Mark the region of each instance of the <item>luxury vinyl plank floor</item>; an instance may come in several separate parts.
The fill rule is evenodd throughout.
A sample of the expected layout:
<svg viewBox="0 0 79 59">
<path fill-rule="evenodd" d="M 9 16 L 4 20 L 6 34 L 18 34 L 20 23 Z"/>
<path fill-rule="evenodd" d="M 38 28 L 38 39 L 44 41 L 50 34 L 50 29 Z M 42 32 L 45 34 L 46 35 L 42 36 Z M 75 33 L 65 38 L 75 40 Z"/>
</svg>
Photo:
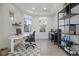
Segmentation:
<svg viewBox="0 0 79 59">
<path fill-rule="evenodd" d="M 41 48 L 40 53 L 40 55 L 43 56 L 67 56 L 66 53 L 61 49 L 57 47 L 59 46 L 55 45 L 54 44 L 54 43 L 47 39 L 37 39 L 36 42 L 40 44 L 40 50 Z"/>
</svg>

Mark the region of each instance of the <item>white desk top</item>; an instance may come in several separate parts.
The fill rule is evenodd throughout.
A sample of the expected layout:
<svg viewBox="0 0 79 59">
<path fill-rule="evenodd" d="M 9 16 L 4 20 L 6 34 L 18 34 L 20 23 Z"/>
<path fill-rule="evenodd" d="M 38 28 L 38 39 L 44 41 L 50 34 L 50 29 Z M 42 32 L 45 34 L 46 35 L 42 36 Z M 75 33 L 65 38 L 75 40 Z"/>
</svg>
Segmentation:
<svg viewBox="0 0 79 59">
<path fill-rule="evenodd" d="M 12 40 L 13 39 L 20 39 L 27 36 L 30 36 L 28 35 L 32 33 L 24 33 L 21 35 L 11 35 L 8 39 Z"/>
</svg>

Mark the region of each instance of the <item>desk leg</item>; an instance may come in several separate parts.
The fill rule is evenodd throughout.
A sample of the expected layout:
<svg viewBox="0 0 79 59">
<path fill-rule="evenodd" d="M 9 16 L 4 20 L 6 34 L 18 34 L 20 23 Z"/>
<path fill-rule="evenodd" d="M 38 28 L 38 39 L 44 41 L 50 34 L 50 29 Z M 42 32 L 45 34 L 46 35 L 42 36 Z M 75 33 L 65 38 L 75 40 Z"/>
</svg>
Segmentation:
<svg viewBox="0 0 79 59">
<path fill-rule="evenodd" d="M 13 54 L 14 50 L 14 40 L 12 38 L 11 43 L 11 51 Z"/>
</svg>

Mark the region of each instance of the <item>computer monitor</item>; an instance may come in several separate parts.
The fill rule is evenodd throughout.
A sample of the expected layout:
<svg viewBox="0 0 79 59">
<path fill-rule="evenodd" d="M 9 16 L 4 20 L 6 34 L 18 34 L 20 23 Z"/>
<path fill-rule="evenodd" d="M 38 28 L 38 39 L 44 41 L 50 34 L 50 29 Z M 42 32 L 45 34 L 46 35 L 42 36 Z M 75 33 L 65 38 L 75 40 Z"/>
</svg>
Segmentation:
<svg viewBox="0 0 79 59">
<path fill-rule="evenodd" d="M 16 31 L 16 35 L 18 35 L 22 33 L 20 28 L 17 28 Z"/>
</svg>

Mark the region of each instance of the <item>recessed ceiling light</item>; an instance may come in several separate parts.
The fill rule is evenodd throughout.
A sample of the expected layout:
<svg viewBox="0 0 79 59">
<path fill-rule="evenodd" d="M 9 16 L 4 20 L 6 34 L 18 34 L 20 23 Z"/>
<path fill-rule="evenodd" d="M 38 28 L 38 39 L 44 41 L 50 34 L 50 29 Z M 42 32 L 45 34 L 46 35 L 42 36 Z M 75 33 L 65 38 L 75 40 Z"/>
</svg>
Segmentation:
<svg viewBox="0 0 79 59">
<path fill-rule="evenodd" d="M 48 8 L 43 8 L 43 10 L 46 10 Z"/>
<path fill-rule="evenodd" d="M 33 8 L 32 6 L 32 10 L 35 10 L 34 6 Z"/>
</svg>

